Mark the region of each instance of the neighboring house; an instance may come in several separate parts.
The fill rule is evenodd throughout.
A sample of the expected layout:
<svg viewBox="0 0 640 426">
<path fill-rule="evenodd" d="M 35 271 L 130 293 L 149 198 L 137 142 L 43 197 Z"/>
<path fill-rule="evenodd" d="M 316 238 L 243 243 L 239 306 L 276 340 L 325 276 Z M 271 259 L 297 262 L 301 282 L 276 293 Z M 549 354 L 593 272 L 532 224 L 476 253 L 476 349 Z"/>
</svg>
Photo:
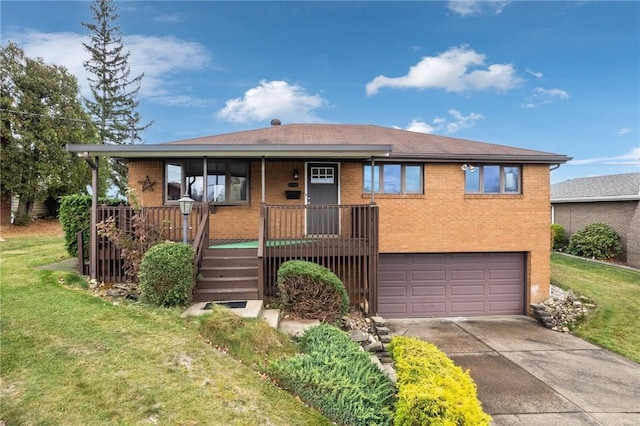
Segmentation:
<svg viewBox="0 0 640 426">
<path fill-rule="evenodd" d="M 362 303 L 369 312 L 391 317 L 422 317 L 527 314 L 530 303 L 539 303 L 549 297 L 550 269 L 549 201 L 550 166 L 564 163 L 571 158 L 562 155 L 368 125 L 310 124 L 282 124 L 274 119 L 271 127 L 155 145 L 70 145 L 68 149 L 90 159 L 108 155 L 128 161 L 130 185 L 155 222 L 164 222 L 173 239 L 181 240 L 181 215 L 176 214 L 178 194 L 186 194 L 197 201 L 197 210 L 189 217 L 189 239 L 202 254 L 196 300 L 224 300 L 273 296 L 278 265 L 288 259 L 299 258 L 321 263 L 333 270 L 344 281 L 353 303 Z M 96 278 L 110 268 L 99 260 L 106 251 L 101 249 L 91 273 Z M 110 213 L 97 209 L 97 220 Z"/>
<path fill-rule="evenodd" d="M 552 185 L 551 190 L 552 222 L 563 226 L 568 236 L 592 223 L 601 222 L 607 224 L 620 235 L 623 251 L 619 259 L 633 266 L 640 268 L 640 173 L 621 174 L 581 178 L 569 180 Z"/>
</svg>

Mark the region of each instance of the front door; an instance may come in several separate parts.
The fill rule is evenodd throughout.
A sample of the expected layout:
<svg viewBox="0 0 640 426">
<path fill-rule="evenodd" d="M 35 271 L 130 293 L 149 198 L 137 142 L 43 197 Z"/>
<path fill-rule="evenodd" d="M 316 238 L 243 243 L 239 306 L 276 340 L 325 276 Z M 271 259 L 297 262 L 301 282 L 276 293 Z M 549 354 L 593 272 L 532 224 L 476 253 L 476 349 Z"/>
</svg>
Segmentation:
<svg viewBox="0 0 640 426">
<path fill-rule="evenodd" d="M 339 205 L 338 188 L 338 165 L 329 163 L 309 163 L 307 166 L 307 196 L 306 201 L 308 206 L 307 211 L 307 234 L 323 235 L 328 234 L 339 234 L 339 208 L 334 206 Z"/>
</svg>

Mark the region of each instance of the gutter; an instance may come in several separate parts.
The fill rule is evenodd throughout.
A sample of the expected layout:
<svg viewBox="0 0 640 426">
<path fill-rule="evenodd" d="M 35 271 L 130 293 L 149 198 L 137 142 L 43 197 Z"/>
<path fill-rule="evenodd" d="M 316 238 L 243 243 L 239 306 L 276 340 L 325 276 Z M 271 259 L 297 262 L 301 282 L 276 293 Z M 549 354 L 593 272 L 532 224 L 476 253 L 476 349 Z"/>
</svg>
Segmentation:
<svg viewBox="0 0 640 426">
<path fill-rule="evenodd" d="M 551 203 L 569 203 L 592 202 L 621 201 L 640 201 L 640 194 L 628 194 L 630 195 L 608 196 L 582 197 L 560 198 L 551 198 Z"/>
</svg>

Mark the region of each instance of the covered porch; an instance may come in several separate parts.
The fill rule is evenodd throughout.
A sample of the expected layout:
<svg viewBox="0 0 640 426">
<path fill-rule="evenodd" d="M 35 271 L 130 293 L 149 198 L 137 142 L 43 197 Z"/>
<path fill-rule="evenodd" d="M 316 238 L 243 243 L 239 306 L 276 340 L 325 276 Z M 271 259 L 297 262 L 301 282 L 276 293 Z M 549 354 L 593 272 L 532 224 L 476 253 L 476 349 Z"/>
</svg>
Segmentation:
<svg viewBox="0 0 640 426">
<path fill-rule="evenodd" d="M 212 281 L 214 287 L 217 278 L 219 287 L 228 273 L 239 287 L 246 288 L 249 284 L 237 274 L 228 270 L 234 266 L 220 268 L 213 278 L 199 277 L 201 269 L 215 269 L 214 260 L 216 254 L 224 254 L 227 263 L 231 264 L 235 252 L 246 258 L 249 253 L 253 260 L 248 260 L 250 265 L 255 265 L 257 283 L 256 297 L 260 299 L 277 296 L 277 270 L 282 263 L 293 259 L 310 261 L 327 267 L 339 277 L 345 285 L 352 303 L 368 307 L 376 301 L 378 250 L 378 209 L 376 205 L 316 205 L 302 206 L 262 204 L 257 239 L 221 239 L 209 234 L 210 214 L 206 205 L 196 205 L 188 219 L 187 239 L 197 252 L 195 261 L 197 282 L 196 295 Z M 122 282 L 126 280 L 123 267 L 124 261 L 119 250 L 105 237 L 98 237 L 96 260 L 96 279 L 101 282 Z M 182 218 L 178 207 L 144 207 L 140 213 L 166 240 L 183 241 Z M 131 218 L 135 212 L 132 207 L 113 207 L 99 206 L 97 212 L 98 222 L 113 217 L 118 227 L 132 233 Z M 83 243 L 85 230 L 78 233 L 78 263 L 83 274 L 90 275 L 91 246 Z M 310 221 L 314 221 L 314 233 L 308 233 L 306 229 Z M 216 298 L 229 299 L 230 288 L 228 292 Z"/>
</svg>

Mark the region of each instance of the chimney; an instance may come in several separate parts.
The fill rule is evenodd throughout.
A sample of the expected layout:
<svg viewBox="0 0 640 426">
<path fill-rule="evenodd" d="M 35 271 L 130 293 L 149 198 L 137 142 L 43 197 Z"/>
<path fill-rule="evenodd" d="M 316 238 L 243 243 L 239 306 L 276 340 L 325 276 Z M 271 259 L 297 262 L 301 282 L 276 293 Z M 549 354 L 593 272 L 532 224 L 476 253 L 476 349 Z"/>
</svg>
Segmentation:
<svg viewBox="0 0 640 426">
<path fill-rule="evenodd" d="M 278 119 L 272 119 L 270 123 L 272 127 L 273 126 L 279 126 L 281 125 L 281 121 Z"/>
</svg>

